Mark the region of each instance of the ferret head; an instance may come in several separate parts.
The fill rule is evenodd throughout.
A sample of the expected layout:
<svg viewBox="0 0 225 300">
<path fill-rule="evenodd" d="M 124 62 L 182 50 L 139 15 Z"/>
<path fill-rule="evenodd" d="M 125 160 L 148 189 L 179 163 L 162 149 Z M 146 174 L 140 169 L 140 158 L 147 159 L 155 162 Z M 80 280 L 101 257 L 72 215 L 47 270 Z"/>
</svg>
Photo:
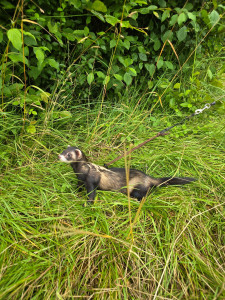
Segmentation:
<svg viewBox="0 0 225 300">
<path fill-rule="evenodd" d="M 67 149 L 62 152 L 59 156 L 59 160 L 62 162 L 69 163 L 77 162 L 78 161 L 85 160 L 84 157 L 85 157 L 82 152 L 81 150 L 76 147 L 73 147 L 69 145 Z"/>
</svg>

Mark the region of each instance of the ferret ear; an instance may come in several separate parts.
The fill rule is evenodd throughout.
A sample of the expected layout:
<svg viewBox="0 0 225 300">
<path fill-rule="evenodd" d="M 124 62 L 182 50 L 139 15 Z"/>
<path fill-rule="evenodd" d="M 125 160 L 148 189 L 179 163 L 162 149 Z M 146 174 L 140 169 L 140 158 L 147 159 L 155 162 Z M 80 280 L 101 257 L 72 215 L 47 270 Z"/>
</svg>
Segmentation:
<svg viewBox="0 0 225 300">
<path fill-rule="evenodd" d="M 69 144 L 68 147 L 71 147 Z"/>
<path fill-rule="evenodd" d="M 77 149 L 75 151 L 77 157 L 75 158 L 77 159 L 81 159 L 82 158 L 82 154 L 81 150 Z"/>
</svg>

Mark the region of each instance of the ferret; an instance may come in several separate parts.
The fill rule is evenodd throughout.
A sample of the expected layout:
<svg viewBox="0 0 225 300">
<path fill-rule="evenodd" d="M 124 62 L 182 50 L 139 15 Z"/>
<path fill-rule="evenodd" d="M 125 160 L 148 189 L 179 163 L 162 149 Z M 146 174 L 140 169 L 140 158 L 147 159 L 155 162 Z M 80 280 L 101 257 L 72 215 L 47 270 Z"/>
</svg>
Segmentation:
<svg viewBox="0 0 225 300">
<path fill-rule="evenodd" d="M 144 196 L 145 197 L 151 188 L 159 186 L 174 185 L 183 185 L 195 181 L 195 178 L 185 177 L 182 178 L 172 177 L 154 178 L 141 171 L 134 169 L 129 169 L 129 174 L 126 174 L 126 168 L 106 168 L 95 164 L 88 161 L 84 153 L 77 147 L 68 146 L 68 148 L 59 155 L 59 159 L 61 162 L 70 163 L 78 179 L 78 191 L 80 192 L 84 186 L 87 191 L 89 202 L 93 202 L 96 195 L 96 190 L 111 191 L 117 191 L 125 194 L 129 194 L 132 198 L 136 198 L 140 202 Z M 128 177 L 128 183 L 126 182 Z"/>
</svg>

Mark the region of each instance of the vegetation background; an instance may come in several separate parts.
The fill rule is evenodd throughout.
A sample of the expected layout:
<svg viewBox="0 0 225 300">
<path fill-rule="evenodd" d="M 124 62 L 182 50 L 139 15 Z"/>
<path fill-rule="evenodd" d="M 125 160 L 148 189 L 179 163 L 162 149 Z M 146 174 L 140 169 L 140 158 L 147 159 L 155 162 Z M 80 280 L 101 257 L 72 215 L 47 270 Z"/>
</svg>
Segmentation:
<svg viewBox="0 0 225 300">
<path fill-rule="evenodd" d="M 209 1 L 137 0 L 130 1 L 46 0 L 24 0 L 12 1 L 1 0 L 0 7 L 1 90 L 0 149 L 1 166 L 0 247 L 0 299 L 202 299 L 225 299 L 225 273 L 224 236 L 225 228 L 224 199 L 225 160 L 224 83 L 225 76 L 224 51 L 224 3 L 216 0 Z M 68 144 L 80 146 L 95 163 L 104 164 L 130 148 L 146 140 L 157 132 L 182 120 L 196 110 L 214 101 L 216 105 L 182 125 L 173 129 L 169 135 L 159 138 L 116 163 L 117 166 L 134 167 L 156 177 L 171 176 L 189 176 L 197 178 L 197 182 L 185 187 L 172 187 L 157 189 L 141 203 L 117 193 L 98 192 L 98 197 L 93 206 L 84 207 L 86 195 L 76 191 L 76 180 L 71 168 L 57 162 L 57 156 Z"/>
</svg>

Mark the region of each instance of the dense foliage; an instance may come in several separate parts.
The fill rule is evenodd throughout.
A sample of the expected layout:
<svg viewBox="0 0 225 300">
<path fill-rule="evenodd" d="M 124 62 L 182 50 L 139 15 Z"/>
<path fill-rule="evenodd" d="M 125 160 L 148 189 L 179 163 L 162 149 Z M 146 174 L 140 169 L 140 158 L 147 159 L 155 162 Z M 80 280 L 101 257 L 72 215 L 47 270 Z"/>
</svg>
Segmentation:
<svg viewBox="0 0 225 300">
<path fill-rule="evenodd" d="M 163 90 L 168 87 L 171 78 L 180 68 L 184 64 L 182 72 L 189 69 L 194 59 L 199 56 L 208 58 L 212 49 L 219 51 L 223 48 L 221 36 L 225 28 L 220 19 L 225 8 L 217 1 L 196 1 L 192 2 L 156 0 L 150 1 L 111 1 L 65 0 L 58 2 L 51 0 L 34 2 L 26 0 L 24 1 L 1 1 L 0 6 L 1 17 L 0 40 L 0 49 L 3 54 L 1 62 L 1 77 L 2 109 L 7 105 L 20 107 L 26 116 L 41 114 L 45 108 L 50 94 L 61 103 L 73 98 L 73 105 L 81 98 L 83 102 L 97 97 L 101 91 L 112 99 L 115 95 L 120 96 L 123 89 L 134 83 L 150 89 L 153 94 L 156 88 Z M 188 89 L 180 96 L 176 90 L 181 87 L 177 85 L 174 89 L 174 98 L 169 103 L 172 108 L 177 109 L 177 103 L 182 102 L 185 96 L 191 98 L 193 102 L 195 92 Z M 205 64 L 202 68 L 210 80 L 215 79 L 215 67 Z M 193 73 L 193 80 L 197 80 L 199 73 Z M 196 47 L 203 38 L 204 43 Z M 212 35 L 206 36 L 210 30 Z M 190 102 L 182 105 L 190 106 Z M 191 53 L 190 59 L 186 61 Z"/>
</svg>

